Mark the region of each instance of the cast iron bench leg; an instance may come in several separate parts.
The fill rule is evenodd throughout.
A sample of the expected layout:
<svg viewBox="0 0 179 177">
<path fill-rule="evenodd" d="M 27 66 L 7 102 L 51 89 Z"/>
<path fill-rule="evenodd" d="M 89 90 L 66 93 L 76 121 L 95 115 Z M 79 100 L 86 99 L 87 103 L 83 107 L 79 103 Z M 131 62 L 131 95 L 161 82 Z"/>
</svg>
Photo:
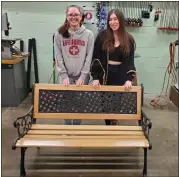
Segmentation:
<svg viewBox="0 0 179 177">
<path fill-rule="evenodd" d="M 25 165 L 24 160 L 25 156 L 25 152 L 27 148 L 23 148 L 25 147 L 21 148 L 21 155 L 20 168 L 20 177 L 25 177 L 26 176 Z"/>
<path fill-rule="evenodd" d="M 144 164 L 143 173 L 143 177 L 147 177 L 147 148 L 144 148 Z"/>
</svg>

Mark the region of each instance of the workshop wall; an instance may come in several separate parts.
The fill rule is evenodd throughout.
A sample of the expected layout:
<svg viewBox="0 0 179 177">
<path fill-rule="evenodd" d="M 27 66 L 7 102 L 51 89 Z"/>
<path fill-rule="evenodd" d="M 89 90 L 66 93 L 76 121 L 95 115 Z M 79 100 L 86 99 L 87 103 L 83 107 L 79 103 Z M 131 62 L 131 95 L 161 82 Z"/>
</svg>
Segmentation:
<svg viewBox="0 0 179 177">
<path fill-rule="evenodd" d="M 53 57 L 52 38 L 53 34 L 59 26 L 63 24 L 65 17 L 65 10 L 67 5 L 75 4 L 83 6 L 84 5 L 90 7 L 96 3 L 94 2 L 88 2 L 82 1 L 84 2 L 2 2 L 2 11 L 8 12 L 8 16 L 12 29 L 10 32 L 10 37 L 21 37 L 25 44 L 24 51 L 28 51 L 28 39 L 35 38 L 37 43 L 37 54 L 39 73 L 39 78 L 41 83 L 47 83 L 51 74 L 53 65 Z M 128 31 L 132 33 L 136 41 L 137 47 L 136 54 L 141 56 L 135 59 L 137 74 L 138 84 L 143 83 L 145 87 L 145 93 L 158 94 L 161 90 L 164 76 L 166 68 L 169 62 L 169 43 L 175 41 L 178 37 L 177 32 L 169 33 L 165 33 L 156 29 L 158 24 L 154 22 L 154 18 L 155 8 L 152 13 L 150 19 L 143 19 L 144 23 L 144 26 L 139 28 L 128 28 Z M 92 30 L 96 37 L 97 32 L 97 28 L 95 24 L 89 24 L 85 26 Z M 32 67 L 32 83 L 34 80 L 34 71 Z M 178 50 L 175 57 L 178 62 Z M 33 67 L 33 61 L 32 64 Z"/>
</svg>

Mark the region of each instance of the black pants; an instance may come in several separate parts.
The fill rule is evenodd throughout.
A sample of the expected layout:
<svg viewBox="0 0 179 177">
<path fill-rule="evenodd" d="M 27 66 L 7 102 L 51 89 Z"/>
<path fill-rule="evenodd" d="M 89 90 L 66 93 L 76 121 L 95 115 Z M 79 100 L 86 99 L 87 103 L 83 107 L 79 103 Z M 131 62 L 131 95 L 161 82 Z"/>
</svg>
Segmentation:
<svg viewBox="0 0 179 177">
<path fill-rule="evenodd" d="M 109 63 L 108 68 L 108 74 L 107 81 L 106 85 L 121 86 L 125 84 L 126 80 L 126 76 L 125 67 L 124 68 L 123 64 L 117 65 L 110 65 Z M 106 125 L 110 125 L 115 124 L 116 120 L 105 120 Z"/>
</svg>

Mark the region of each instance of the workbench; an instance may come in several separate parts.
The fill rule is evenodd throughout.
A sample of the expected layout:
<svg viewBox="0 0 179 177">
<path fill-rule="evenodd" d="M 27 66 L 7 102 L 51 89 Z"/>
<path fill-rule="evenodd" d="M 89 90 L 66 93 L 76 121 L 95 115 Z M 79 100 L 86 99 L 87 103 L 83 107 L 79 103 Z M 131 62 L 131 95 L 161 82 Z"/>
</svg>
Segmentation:
<svg viewBox="0 0 179 177">
<path fill-rule="evenodd" d="M 25 67 L 25 63 L 24 58 L 25 60 L 26 56 L 16 56 L 18 55 L 14 56 L 13 55 L 12 59 L 1 59 L 1 63 L 2 73 L 1 71 L 2 77 L 1 76 L 2 82 L 1 80 L 2 86 L 1 85 L 2 90 L 2 99 L 1 106 L 4 107 L 14 107 L 19 106 L 20 103 L 26 98 L 28 94 L 27 85 L 27 80 Z"/>
</svg>

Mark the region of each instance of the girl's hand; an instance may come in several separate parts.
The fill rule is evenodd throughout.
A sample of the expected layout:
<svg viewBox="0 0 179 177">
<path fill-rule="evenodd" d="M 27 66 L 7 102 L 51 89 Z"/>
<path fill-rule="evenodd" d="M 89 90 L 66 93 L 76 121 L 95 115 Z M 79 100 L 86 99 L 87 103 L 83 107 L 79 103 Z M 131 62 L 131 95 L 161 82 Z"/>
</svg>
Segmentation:
<svg viewBox="0 0 179 177">
<path fill-rule="evenodd" d="M 132 82 L 130 81 L 126 81 L 124 85 L 125 86 L 125 90 L 130 91 L 128 90 L 132 89 Z"/>
<path fill-rule="evenodd" d="M 70 84 L 69 78 L 65 78 L 64 80 L 63 78 L 63 83 L 65 86 L 69 86 Z"/>
<path fill-rule="evenodd" d="M 96 88 L 100 86 L 100 84 L 99 80 L 93 80 L 93 83 L 92 84 L 94 88 Z"/>
<path fill-rule="evenodd" d="M 76 86 L 80 86 L 84 84 L 84 80 L 82 79 L 78 79 L 76 83 Z"/>
</svg>

